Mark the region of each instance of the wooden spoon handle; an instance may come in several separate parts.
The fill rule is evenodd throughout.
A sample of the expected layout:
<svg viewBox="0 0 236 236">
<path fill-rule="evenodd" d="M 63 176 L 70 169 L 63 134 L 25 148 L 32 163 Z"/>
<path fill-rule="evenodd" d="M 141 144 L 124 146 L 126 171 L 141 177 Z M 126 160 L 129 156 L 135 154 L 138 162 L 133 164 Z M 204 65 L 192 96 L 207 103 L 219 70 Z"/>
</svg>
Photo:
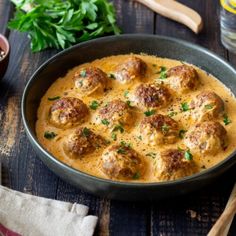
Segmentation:
<svg viewBox="0 0 236 236">
<path fill-rule="evenodd" d="M 224 211 L 220 217 L 214 225 L 210 231 L 207 236 L 225 236 L 228 234 L 228 230 L 235 214 L 236 212 L 236 196 L 234 191 L 234 193 L 233 200 L 231 197 L 230 201 L 232 201 L 228 204 L 227 205 Z"/>
<path fill-rule="evenodd" d="M 200 32 L 203 26 L 203 24 L 201 16 L 195 11 L 188 7 L 176 1 L 172 0 L 135 0 L 143 4 L 149 8 L 163 16 L 164 16 L 178 22 L 183 24 L 190 28 L 193 32 L 198 33 Z"/>
</svg>

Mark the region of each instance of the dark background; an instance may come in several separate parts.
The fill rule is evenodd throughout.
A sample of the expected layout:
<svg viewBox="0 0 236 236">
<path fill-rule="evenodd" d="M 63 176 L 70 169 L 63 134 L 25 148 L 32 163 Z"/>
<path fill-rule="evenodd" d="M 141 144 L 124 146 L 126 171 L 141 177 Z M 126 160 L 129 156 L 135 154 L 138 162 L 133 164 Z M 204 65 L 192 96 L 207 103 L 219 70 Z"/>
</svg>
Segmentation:
<svg viewBox="0 0 236 236">
<path fill-rule="evenodd" d="M 177 198 L 159 202 L 129 203 L 108 200 L 95 197 L 81 191 L 64 182 L 56 176 L 37 158 L 28 141 L 22 125 L 20 110 L 20 102 L 24 86 L 34 71 L 46 60 L 56 53 L 56 50 L 49 50 L 39 53 L 31 54 L 27 35 L 9 31 L 6 26 L 9 19 L 13 16 L 14 9 L 9 0 L 0 0 L 0 33 L 4 34 L 9 38 L 11 46 L 10 65 L 4 78 L 0 83 L 0 156 L 2 160 L 3 184 L 13 189 L 32 194 L 49 198 L 86 204 L 90 207 L 90 213 L 99 216 L 99 223 L 95 235 L 160 235 L 164 236 L 171 235 L 206 235 L 223 210 L 235 181 L 235 174 L 236 168 L 232 169 L 212 185 L 194 193 Z M 224 49 L 220 42 L 219 9 L 218 0 L 198 0 L 180 1 L 199 12 L 203 18 L 204 24 L 204 31 L 197 36 L 184 26 L 164 18 L 154 13 L 143 6 L 131 0 L 113 0 L 117 13 L 118 23 L 124 33 L 144 33 L 165 35 L 183 39 L 203 46 L 209 49 L 228 60 L 232 64 L 236 67 L 236 56 Z M 236 235 L 236 226 L 235 221 L 231 228 L 230 235 Z"/>
</svg>

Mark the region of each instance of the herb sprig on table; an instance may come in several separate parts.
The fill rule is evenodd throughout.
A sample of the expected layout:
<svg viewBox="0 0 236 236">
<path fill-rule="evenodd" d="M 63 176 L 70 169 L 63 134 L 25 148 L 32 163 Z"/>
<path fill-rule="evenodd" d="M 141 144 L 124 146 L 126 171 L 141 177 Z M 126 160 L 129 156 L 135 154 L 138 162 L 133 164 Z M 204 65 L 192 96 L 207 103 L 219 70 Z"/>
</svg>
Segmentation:
<svg viewBox="0 0 236 236">
<path fill-rule="evenodd" d="M 8 24 L 9 28 L 17 30 L 21 32 L 27 32 L 31 40 L 31 48 L 33 52 L 40 51 L 47 48 L 52 48 L 63 49 L 76 43 L 84 41 L 108 34 L 112 33 L 119 34 L 120 31 L 116 24 L 115 14 L 113 5 L 106 0 L 47 0 L 49 1 L 41 0 L 11 0 L 16 6 L 16 13 L 14 18 Z"/>
</svg>

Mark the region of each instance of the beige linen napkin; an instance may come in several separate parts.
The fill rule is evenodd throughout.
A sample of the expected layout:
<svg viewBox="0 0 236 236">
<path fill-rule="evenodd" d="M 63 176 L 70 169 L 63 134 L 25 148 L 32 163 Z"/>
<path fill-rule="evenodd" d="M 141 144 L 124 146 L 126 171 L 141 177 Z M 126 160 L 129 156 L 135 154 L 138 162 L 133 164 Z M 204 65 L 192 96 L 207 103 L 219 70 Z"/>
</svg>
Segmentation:
<svg viewBox="0 0 236 236">
<path fill-rule="evenodd" d="M 88 236 L 93 235 L 97 222 L 97 216 L 88 216 L 88 207 L 83 205 L 74 203 L 74 204 L 65 202 L 38 197 L 11 190 L 0 185 L 0 235 L 18 235 L 13 233 L 26 236 Z M 6 228 L 13 232 L 8 232 L 3 232 Z"/>
</svg>

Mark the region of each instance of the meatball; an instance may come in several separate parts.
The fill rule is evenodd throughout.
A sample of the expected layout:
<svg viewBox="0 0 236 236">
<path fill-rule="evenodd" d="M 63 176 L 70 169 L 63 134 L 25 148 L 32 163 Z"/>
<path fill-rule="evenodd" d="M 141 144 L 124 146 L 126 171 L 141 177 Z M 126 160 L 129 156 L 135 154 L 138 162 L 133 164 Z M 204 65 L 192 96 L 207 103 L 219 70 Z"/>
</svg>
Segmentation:
<svg viewBox="0 0 236 236">
<path fill-rule="evenodd" d="M 136 89 L 134 95 L 134 101 L 138 107 L 143 108 L 157 108 L 164 107 L 169 103 L 171 96 L 171 95 L 168 89 L 162 85 L 150 84 L 140 84 Z"/>
<path fill-rule="evenodd" d="M 159 114 L 157 114 L 147 117 L 146 117 L 141 121 L 140 128 L 140 134 L 142 138 L 142 140 L 146 143 L 154 146 L 158 144 L 161 144 L 166 143 L 171 144 L 177 141 L 178 133 L 178 123 L 173 119 L 167 116 Z"/>
<path fill-rule="evenodd" d="M 102 156 L 101 161 L 101 168 L 104 174 L 113 179 L 138 179 L 143 171 L 143 163 L 140 158 L 136 151 L 134 150 L 130 147 L 126 145 L 122 144 L 118 145 L 119 144 L 108 147 L 105 151 Z"/>
<path fill-rule="evenodd" d="M 84 122 L 89 112 L 89 111 L 86 105 L 80 99 L 71 97 L 64 97 L 54 102 L 50 109 L 49 114 L 49 121 L 55 126 L 61 128 L 69 128 L 75 125 L 82 124 L 80 123 Z"/>
<path fill-rule="evenodd" d="M 223 114 L 224 108 L 224 103 L 222 99 L 215 93 L 211 91 L 204 91 L 199 94 L 191 101 L 190 106 L 193 119 L 197 121 L 211 120 L 218 117 Z"/>
<path fill-rule="evenodd" d="M 227 145 L 227 133 L 225 129 L 219 122 L 211 121 L 204 121 L 206 122 L 199 123 L 192 127 L 186 134 L 184 140 L 185 145 L 193 152 L 200 154 L 207 154 L 214 155 L 221 150 L 225 150 L 225 149 Z"/>
<path fill-rule="evenodd" d="M 75 86 L 79 92 L 80 92 L 85 95 L 89 95 L 95 92 L 99 92 L 102 93 L 107 87 L 108 79 L 107 74 L 102 71 L 101 69 L 94 67 L 90 67 L 86 68 L 76 72 L 74 76 Z"/>
<path fill-rule="evenodd" d="M 103 146 L 106 144 L 105 140 L 100 136 L 95 134 L 94 132 L 89 129 L 85 127 L 79 127 L 71 134 L 67 137 L 66 137 L 64 142 L 63 145 L 64 150 L 67 155 L 72 158 L 79 158 L 86 154 L 88 154 L 94 151 L 94 150 Z"/>
<path fill-rule="evenodd" d="M 197 172 L 197 166 L 195 162 L 190 158 L 186 158 L 186 152 L 182 150 L 174 149 L 168 149 L 162 152 L 161 152 L 158 159 L 155 163 L 155 177 L 159 178 L 158 179 L 158 180 L 165 181 L 174 180 L 188 176 L 193 174 Z"/>
<path fill-rule="evenodd" d="M 167 76 L 168 80 L 167 81 L 172 89 L 180 93 L 185 92 L 190 90 L 194 90 L 198 85 L 199 84 L 199 80 L 197 72 L 192 66 L 185 65 L 181 65 L 169 69 L 167 72 Z"/>
<path fill-rule="evenodd" d="M 132 118 L 128 104 L 123 101 L 117 99 L 110 102 L 105 106 L 99 110 L 99 122 L 109 127 L 113 127 L 115 125 L 119 125 L 117 124 L 124 125 L 128 125 L 132 120 Z"/>
<path fill-rule="evenodd" d="M 135 79 L 136 77 L 140 77 L 144 76 L 147 69 L 147 66 L 145 62 L 141 59 L 137 57 L 133 56 L 134 57 L 131 57 L 121 64 L 119 65 L 115 74 L 116 79 L 122 83 L 128 83 Z"/>
</svg>

